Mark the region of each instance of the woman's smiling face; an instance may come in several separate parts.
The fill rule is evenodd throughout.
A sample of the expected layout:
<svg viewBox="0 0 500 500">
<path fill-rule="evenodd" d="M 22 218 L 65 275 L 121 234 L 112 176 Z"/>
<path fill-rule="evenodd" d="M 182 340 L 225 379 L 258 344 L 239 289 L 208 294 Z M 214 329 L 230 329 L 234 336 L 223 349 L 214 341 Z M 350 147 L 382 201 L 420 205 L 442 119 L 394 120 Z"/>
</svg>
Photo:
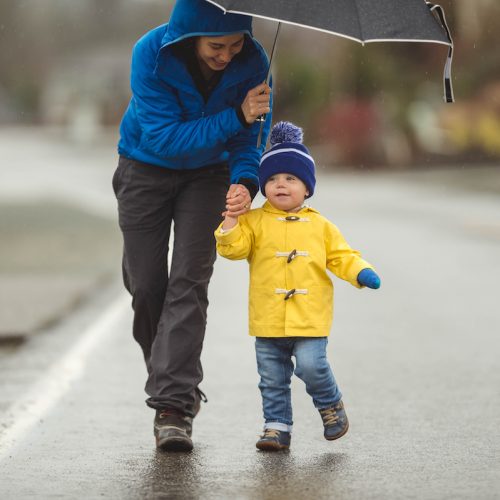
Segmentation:
<svg viewBox="0 0 500 500">
<path fill-rule="evenodd" d="M 220 71 L 224 70 L 234 57 L 242 50 L 245 38 L 243 33 L 236 33 L 236 34 L 214 37 L 201 36 L 196 39 L 196 54 L 199 61 L 213 71 Z"/>
</svg>

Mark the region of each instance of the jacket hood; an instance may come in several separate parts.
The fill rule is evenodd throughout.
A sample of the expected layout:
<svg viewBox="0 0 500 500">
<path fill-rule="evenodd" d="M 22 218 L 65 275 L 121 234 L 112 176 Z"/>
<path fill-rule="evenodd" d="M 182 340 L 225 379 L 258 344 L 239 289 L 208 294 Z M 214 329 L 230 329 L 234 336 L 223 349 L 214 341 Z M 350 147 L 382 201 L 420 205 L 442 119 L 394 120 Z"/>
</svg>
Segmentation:
<svg viewBox="0 0 500 500">
<path fill-rule="evenodd" d="M 171 15 L 165 35 L 162 41 L 162 46 L 170 45 L 194 36 L 222 36 L 237 33 L 244 33 L 252 37 L 252 19 L 250 16 L 235 14 L 225 13 L 219 8 L 205 0 L 177 0 Z"/>
</svg>

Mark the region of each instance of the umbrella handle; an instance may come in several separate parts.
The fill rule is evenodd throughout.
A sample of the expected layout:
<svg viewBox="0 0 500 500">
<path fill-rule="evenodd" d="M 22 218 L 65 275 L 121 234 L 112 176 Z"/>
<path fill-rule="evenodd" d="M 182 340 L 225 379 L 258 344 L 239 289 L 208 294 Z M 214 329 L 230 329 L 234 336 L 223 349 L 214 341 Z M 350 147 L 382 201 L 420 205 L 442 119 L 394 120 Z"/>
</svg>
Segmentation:
<svg viewBox="0 0 500 500">
<path fill-rule="evenodd" d="M 274 54 L 277 41 L 281 26 L 282 22 L 278 22 L 278 25 L 273 44 L 267 73 L 265 83 L 269 84 L 270 79 L 271 75 L 271 66 L 273 59 Z M 260 128 L 258 137 L 257 142 L 257 148 L 260 148 L 261 144 L 263 129 L 264 124 L 266 120 L 266 115 L 264 114 L 259 116 L 256 120 L 260 122 Z"/>
<path fill-rule="evenodd" d="M 439 5 L 428 2 L 426 3 L 430 10 L 438 16 L 441 24 L 445 31 L 449 41 L 449 47 L 448 54 L 444 69 L 444 102 L 451 103 L 455 102 L 452 84 L 451 73 L 451 68 L 453 56 L 453 42 L 450 31 L 448 27 L 445 15 L 443 8 Z"/>
</svg>

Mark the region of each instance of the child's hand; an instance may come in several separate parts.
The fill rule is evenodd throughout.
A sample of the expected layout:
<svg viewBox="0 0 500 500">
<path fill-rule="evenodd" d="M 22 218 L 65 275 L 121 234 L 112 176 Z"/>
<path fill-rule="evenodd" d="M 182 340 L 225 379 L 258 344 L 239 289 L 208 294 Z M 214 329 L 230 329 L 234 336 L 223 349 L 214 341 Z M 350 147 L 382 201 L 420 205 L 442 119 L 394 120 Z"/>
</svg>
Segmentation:
<svg viewBox="0 0 500 500">
<path fill-rule="evenodd" d="M 358 283 L 362 286 L 365 286 L 372 289 L 377 289 L 381 286 L 381 281 L 378 275 L 371 269 L 365 268 L 358 274 L 357 279 Z"/>
</svg>

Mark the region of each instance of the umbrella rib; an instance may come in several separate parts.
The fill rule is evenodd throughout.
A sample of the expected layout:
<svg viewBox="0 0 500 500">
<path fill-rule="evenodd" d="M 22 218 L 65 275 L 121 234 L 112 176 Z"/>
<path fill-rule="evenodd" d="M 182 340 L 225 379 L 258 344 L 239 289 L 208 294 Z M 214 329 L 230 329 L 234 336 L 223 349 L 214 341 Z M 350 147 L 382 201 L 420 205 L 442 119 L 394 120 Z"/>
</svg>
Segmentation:
<svg viewBox="0 0 500 500">
<path fill-rule="evenodd" d="M 364 37 L 362 27 L 360 15 L 360 11 L 358 7 L 358 0 L 354 0 L 354 3 L 357 14 L 358 23 L 359 27 L 360 39 L 362 44 L 364 45 L 365 41 L 364 42 Z"/>
<path fill-rule="evenodd" d="M 222 6 L 216 2 L 212 0 L 205 0 L 212 4 L 221 9 L 224 13 L 228 12 L 225 7 Z"/>
<path fill-rule="evenodd" d="M 393 39 L 389 38 L 387 39 L 368 39 L 360 43 L 366 43 L 389 42 L 393 43 L 404 42 L 408 42 L 429 43 L 434 43 L 449 46 L 451 45 L 450 42 L 446 42 L 442 41 L 426 39 Z"/>
</svg>

